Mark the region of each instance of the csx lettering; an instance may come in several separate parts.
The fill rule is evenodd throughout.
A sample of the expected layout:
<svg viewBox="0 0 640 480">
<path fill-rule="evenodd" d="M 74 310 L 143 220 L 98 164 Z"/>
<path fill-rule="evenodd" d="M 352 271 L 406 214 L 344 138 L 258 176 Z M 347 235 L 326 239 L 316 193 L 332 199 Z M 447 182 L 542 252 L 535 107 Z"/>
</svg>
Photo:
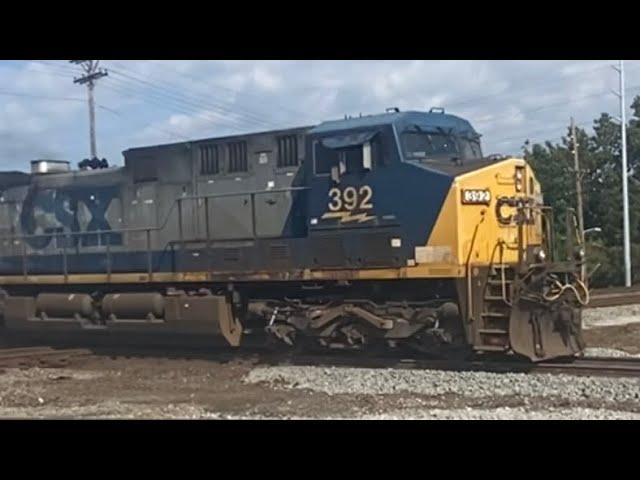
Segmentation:
<svg viewBox="0 0 640 480">
<path fill-rule="evenodd" d="M 371 202 L 373 194 L 373 190 L 370 186 L 366 185 L 357 190 L 355 187 L 348 187 L 343 190 L 336 188 L 332 188 L 329 192 L 330 201 L 328 205 L 329 210 L 333 212 L 344 210 L 351 211 L 356 210 L 368 210 L 373 209 L 373 205 Z"/>
</svg>

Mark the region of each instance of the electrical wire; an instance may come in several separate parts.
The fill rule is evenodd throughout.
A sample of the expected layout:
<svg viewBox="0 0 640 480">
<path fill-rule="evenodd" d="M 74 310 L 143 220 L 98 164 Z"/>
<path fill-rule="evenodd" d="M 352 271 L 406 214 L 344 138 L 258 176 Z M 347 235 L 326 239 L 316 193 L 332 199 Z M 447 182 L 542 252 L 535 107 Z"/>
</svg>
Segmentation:
<svg viewBox="0 0 640 480">
<path fill-rule="evenodd" d="M 149 62 L 154 64 L 167 71 L 171 71 L 173 73 L 188 79 L 194 83 L 209 87 L 215 87 L 216 89 L 223 90 L 236 95 L 241 94 L 247 97 L 252 97 L 261 102 L 263 99 L 259 94 L 243 91 L 236 90 L 222 85 L 216 82 L 209 81 L 205 82 L 200 78 L 177 70 L 169 67 L 167 63 L 158 61 L 150 60 Z M 286 106 L 280 105 L 275 105 L 279 110 L 287 112 L 298 117 L 304 118 L 308 117 L 308 113 L 304 113 Z"/>
<path fill-rule="evenodd" d="M 138 84 L 145 81 L 137 82 L 129 78 L 115 78 L 110 76 L 103 79 L 110 83 L 115 83 L 119 87 L 128 87 L 126 92 L 120 88 L 120 92 L 130 97 L 137 97 L 141 100 L 147 101 L 151 98 L 150 103 L 172 111 L 209 120 L 217 126 L 226 125 L 245 131 L 250 131 L 257 125 L 256 121 L 248 121 L 239 116 L 234 112 L 229 110 L 223 113 L 217 112 L 206 112 L 201 109 L 207 103 L 200 101 L 191 101 L 180 95 L 166 91 L 159 87 L 146 88 Z M 58 70 L 47 72 L 53 75 L 69 78 L 68 69 L 75 71 L 74 67 L 40 61 L 33 61 L 44 66 L 51 67 Z M 272 126 L 263 121 L 260 126 Z M 102 87 L 107 85 L 103 82 Z"/>
<path fill-rule="evenodd" d="M 181 113 L 189 117 L 193 117 L 200 118 L 209 122 L 216 127 L 225 126 L 248 131 L 252 128 L 240 122 L 234 121 L 234 119 L 221 117 L 213 113 L 201 110 L 173 101 L 167 101 L 167 99 L 154 93 L 148 94 L 142 93 L 127 84 L 122 84 L 111 81 L 103 83 L 103 87 L 128 97 L 137 99 L 141 101 L 169 111 L 175 113 Z"/>
<path fill-rule="evenodd" d="M 145 89 L 139 85 L 122 78 L 112 77 L 106 77 L 108 83 L 115 84 L 120 87 L 125 87 L 129 89 L 129 93 L 136 92 L 134 95 L 142 99 L 149 98 L 153 98 L 156 104 L 163 102 L 170 106 L 175 110 L 177 109 L 184 113 L 191 114 L 197 114 L 203 118 L 207 118 L 217 126 L 223 124 L 237 128 L 251 130 L 256 128 L 255 122 L 251 122 L 244 119 L 232 112 L 222 113 L 218 110 L 212 109 L 204 110 L 208 105 L 201 103 L 194 102 L 175 96 L 171 96 L 155 89 Z M 261 123 L 260 127 L 265 128 Z"/>
<path fill-rule="evenodd" d="M 162 86 L 167 84 L 166 82 L 150 81 L 136 75 L 132 75 L 120 70 L 110 67 L 109 71 L 132 82 L 140 83 L 174 99 L 196 107 L 200 107 L 205 106 L 224 115 L 236 115 L 247 123 L 271 128 L 275 126 L 272 122 L 266 120 L 261 116 L 250 113 L 243 113 L 232 105 L 231 107 L 227 107 L 218 103 L 212 102 L 210 98 L 204 98 L 200 96 L 186 93 L 188 90 L 179 87 L 181 92 L 176 93 L 175 86 Z"/>
<path fill-rule="evenodd" d="M 607 63 L 586 71 L 577 71 L 566 75 L 561 79 L 543 82 L 536 82 L 524 88 L 512 90 L 505 92 L 499 92 L 492 94 L 476 97 L 467 98 L 461 101 L 452 103 L 447 105 L 447 108 L 456 107 L 476 103 L 481 103 L 487 100 L 499 97 L 509 97 L 533 90 L 538 90 L 542 86 L 554 85 L 566 82 L 567 77 L 577 75 L 591 74 L 595 72 L 609 68 L 611 68 L 611 64 Z M 530 79 L 530 76 L 524 77 L 512 80 L 512 82 L 525 81 Z M 627 71 L 636 68 L 640 67 L 639 63 L 627 68 Z"/>
<path fill-rule="evenodd" d="M 139 73 L 127 68 L 119 62 L 110 62 L 119 68 L 141 80 L 145 80 L 154 84 L 160 87 L 175 92 L 177 88 L 185 98 L 191 98 L 195 99 L 199 102 L 203 100 L 209 102 L 213 99 L 217 100 L 216 106 L 228 112 L 238 113 L 250 119 L 271 127 L 277 126 L 264 118 L 264 114 L 246 108 L 237 99 L 231 102 L 218 97 L 212 92 L 208 91 L 205 96 L 197 91 L 188 89 L 182 86 L 177 86 L 165 81 L 159 81 L 153 77 L 147 76 L 142 77 Z M 199 78 L 199 83 L 206 86 L 210 89 L 213 87 L 220 90 L 225 90 L 237 97 L 240 95 L 246 96 L 246 93 L 220 86 L 211 82 L 204 82 Z M 175 70 L 164 67 L 164 69 L 190 79 L 192 83 L 197 81 L 193 77 L 180 73 Z M 264 101 L 264 97 L 258 97 L 260 103 Z M 300 116 L 299 111 L 294 114 Z"/>
<path fill-rule="evenodd" d="M 559 107 L 573 104 L 586 99 L 602 97 L 612 93 L 609 91 L 592 94 L 574 98 L 568 101 L 567 100 L 541 106 L 534 109 L 520 111 L 508 117 L 497 117 L 498 120 L 508 120 L 519 117 L 521 115 L 529 114 Z M 495 122 L 496 118 L 490 118 L 492 119 L 480 120 L 473 123 L 480 124 L 491 122 Z M 625 92 L 628 92 L 640 89 L 640 85 L 636 85 L 631 87 L 625 88 Z"/>
</svg>

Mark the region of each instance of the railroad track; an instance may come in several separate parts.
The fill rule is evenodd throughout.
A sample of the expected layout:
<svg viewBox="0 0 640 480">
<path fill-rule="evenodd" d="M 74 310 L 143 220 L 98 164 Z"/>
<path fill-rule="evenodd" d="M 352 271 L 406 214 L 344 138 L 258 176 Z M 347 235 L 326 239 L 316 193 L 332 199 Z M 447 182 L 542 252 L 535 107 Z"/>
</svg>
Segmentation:
<svg viewBox="0 0 640 480">
<path fill-rule="evenodd" d="M 57 368 L 68 365 L 71 359 L 91 354 L 92 352 L 86 349 L 57 349 L 45 346 L 35 346 L 31 347 L 11 348 L 4 348 L 0 349 L 0 368 L 20 368 L 37 366 L 43 368 Z"/>
<path fill-rule="evenodd" d="M 640 304 L 640 287 L 636 286 L 630 288 L 620 287 L 601 289 L 592 289 L 590 302 L 587 308 L 592 308 L 636 304 Z"/>
<path fill-rule="evenodd" d="M 497 373 L 569 374 L 577 375 L 617 377 L 640 377 L 640 358 L 586 357 L 582 357 L 559 361 L 537 363 L 533 364 L 521 361 L 478 360 L 478 359 L 462 361 L 429 360 L 410 358 L 359 358 L 353 357 L 348 359 L 339 357 L 323 358 L 301 357 L 293 359 L 284 360 L 281 364 L 288 365 L 314 365 L 324 367 L 383 368 L 437 370 L 462 372 L 469 371 L 479 371 Z"/>
<path fill-rule="evenodd" d="M 131 347 L 111 349 L 103 347 L 95 350 L 96 355 L 120 358 L 152 357 L 191 359 L 199 359 L 222 363 L 241 362 L 257 366 L 316 366 L 326 368 L 333 368 L 424 369 L 451 371 L 481 371 L 499 373 L 538 373 L 607 376 L 628 376 L 640 378 L 640 358 L 632 357 L 579 357 L 533 364 L 525 361 L 509 360 L 500 357 L 478 358 L 470 360 L 433 360 L 404 355 L 375 355 L 352 352 L 338 352 L 330 354 L 276 352 L 259 349 L 240 351 L 230 351 L 229 349 L 207 350 L 200 349 L 192 350 L 182 348 L 165 350 L 154 347 L 148 347 L 137 349 Z"/>
<path fill-rule="evenodd" d="M 99 347 L 90 349 L 68 348 L 57 349 L 47 346 L 11 348 L 0 349 L 0 367 L 59 367 L 68 365 L 72 359 L 89 356 L 96 358 L 119 358 L 123 359 L 144 358 L 200 359 L 220 363 L 241 362 L 254 365 L 275 366 L 315 366 L 327 368 L 334 368 L 423 369 L 464 372 L 469 371 L 480 371 L 498 373 L 534 373 L 629 377 L 640 377 L 640 357 L 580 357 L 534 364 L 523 361 L 505 360 L 498 357 L 480 358 L 469 360 L 436 360 L 412 357 L 404 355 L 374 355 L 341 352 L 331 355 L 327 354 L 275 352 L 258 349 L 245 351 L 232 351 L 226 348 L 220 349 L 204 349 L 145 347 Z"/>
<path fill-rule="evenodd" d="M 584 357 L 575 359 L 571 362 L 551 362 L 538 364 L 533 371 L 537 373 L 566 373 L 582 375 L 615 376 L 623 376 L 640 377 L 640 358 L 634 357 L 623 357 L 619 358 L 603 357 Z"/>
</svg>

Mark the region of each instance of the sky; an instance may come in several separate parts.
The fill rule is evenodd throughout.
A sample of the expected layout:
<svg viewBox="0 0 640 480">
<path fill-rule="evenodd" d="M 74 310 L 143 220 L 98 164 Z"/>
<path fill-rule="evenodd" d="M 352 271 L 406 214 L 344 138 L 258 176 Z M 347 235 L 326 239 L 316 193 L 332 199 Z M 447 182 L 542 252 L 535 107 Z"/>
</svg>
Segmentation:
<svg viewBox="0 0 640 480">
<path fill-rule="evenodd" d="M 619 88 L 617 72 L 611 68 L 618 60 L 578 61 L 457 60 L 453 61 L 318 61 L 314 60 L 258 61 L 210 61 L 102 60 L 100 65 L 109 75 L 99 80 L 95 89 L 98 156 L 116 165 L 123 164 L 122 151 L 133 147 L 315 124 L 344 117 L 382 113 L 388 108 L 397 107 L 401 110 L 428 110 L 434 106 L 469 120 L 482 137 L 484 153 L 521 154 L 523 142 L 560 141 L 573 115 L 577 125 L 590 131 L 593 120 L 603 112 L 619 117 L 619 101 L 612 91 Z M 0 61 L 0 170 L 28 170 L 30 161 L 37 159 L 69 160 L 74 164 L 89 156 L 88 110 L 85 87 L 72 82 L 82 71 L 67 60 L 27 60 L 23 61 Z M 627 105 L 640 93 L 640 61 L 626 61 L 625 65 Z"/>
</svg>

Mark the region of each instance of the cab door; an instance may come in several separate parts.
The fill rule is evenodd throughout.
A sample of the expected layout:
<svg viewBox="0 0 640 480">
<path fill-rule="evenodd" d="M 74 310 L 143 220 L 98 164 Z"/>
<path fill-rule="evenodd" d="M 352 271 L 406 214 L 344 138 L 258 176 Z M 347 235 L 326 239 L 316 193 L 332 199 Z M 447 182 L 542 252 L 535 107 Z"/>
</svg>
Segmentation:
<svg viewBox="0 0 640 480">
<path fill-rule="evenodd" d="M 312 245 L 312 264 L 321 267 L 343 267 L 350 268 L 392 266 L 401 263 L 393 239 L 397 237 L 398 224 L 393 209 L 392 196 L 387 193 L 390 188 L 389 177 L 393 172 L 384 154 L 385 138 L 379 129 L 370 129 L 365 131 L 338 134 L 312 139 L 312 159 L 311 200 L 309 204 L 309 226 Z"/>
</svg>

